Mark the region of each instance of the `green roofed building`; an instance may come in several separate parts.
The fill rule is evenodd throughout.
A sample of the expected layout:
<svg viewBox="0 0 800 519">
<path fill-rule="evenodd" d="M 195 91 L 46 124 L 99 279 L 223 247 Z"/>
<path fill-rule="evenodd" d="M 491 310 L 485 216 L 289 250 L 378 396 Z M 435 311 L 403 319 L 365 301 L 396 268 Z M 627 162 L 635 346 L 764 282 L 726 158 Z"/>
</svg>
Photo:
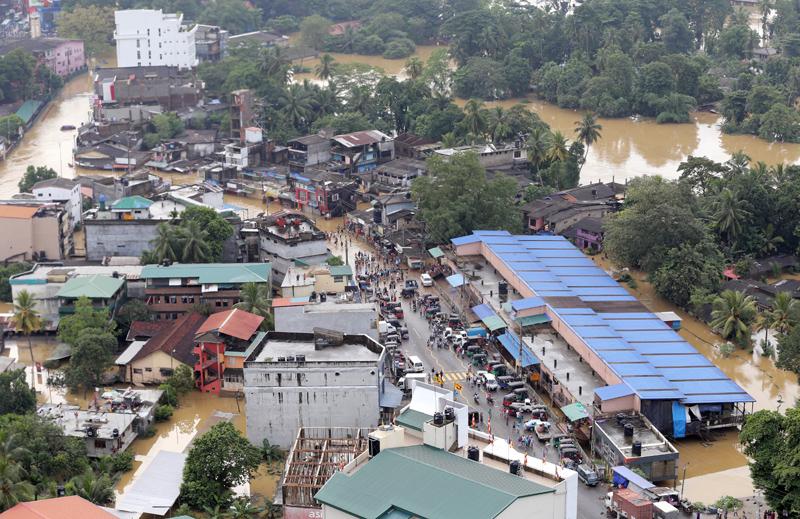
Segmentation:
<svg viewBox="0 0 800 519">
<path fill-rule="evenodd" d="M 64 284 L 56 294 L 59 300 L 59 315 L 66 315 L 74 313 L 74 304 L 80 297 L 88 297 L 96 308 L 109 308 L 109 313 L 112 317 L 124 301 L 125 295 L 125 278 L 96 274 L 87 276 L 73 277 Z"/>
<path fill-rule="evenodd" d="M 211 263 L 200 264 L 147 265 L 142 270 L 141 277 L 145 282 L 145 292 L 146 304 L 158 319 L 175 319 L 180 315 L 189 311 L 196 305 L 208 305 L 212 313 L 229 310 L 240 301 L 240 290 L 245 283 L 254 283 L 264 285 L 269 291 L 271 284 L 271 263 Z"/>
<path fill-rule="evenodd" d="M 336 472 L 315 497 L 322 505 L 324 518 L 397 519 L 419 518 L 424 519 L 506 519 L 540 517 L 565 517 L 555 502 L 555 489 L 443 450 L 426 445 L 385 449 L 352 473 Z"/>
</svg>

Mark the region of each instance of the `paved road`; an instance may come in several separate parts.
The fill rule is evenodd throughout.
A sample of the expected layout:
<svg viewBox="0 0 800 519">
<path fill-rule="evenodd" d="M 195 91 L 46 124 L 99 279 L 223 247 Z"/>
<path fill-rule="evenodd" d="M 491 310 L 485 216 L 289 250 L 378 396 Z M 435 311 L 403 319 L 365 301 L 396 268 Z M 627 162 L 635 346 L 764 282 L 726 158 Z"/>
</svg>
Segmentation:
<svg viewBox="0 0 800 519">
<path fill-rule="evenodd" d="M 505 417 L 501 412 L 503 391 L 494 391 L 495 405 L 489 406 L 486 402 L 486 392 L 480 391 L 480 404 L 476 405 L 473 400 L 474 389 L 466 382 L 466 375 L 470 365 L 467 359 L 461 359 L 450 349 L 429 348 L 427 344 L 431 331 L 428 321 L 421 315 L 412 311 L 410 300 L 403 300 L 402 304 L 405 316 L 405 322 L 409 332 L 409 340 L 403 342 L 402 348 L 406 356 L 416 354 L 423 362 L 428 374 L 433 367 L 437 372 L 444 372 L 444 387 L 453 390 L 456 383 L 462 384 L 463 390 L 455 395 L 456 400 L 466 403 L 473 409 L 480 408 L 486 422 L 477 426 L 485 432 L 488 427 L 487 419 L 491 416 L 493 433 L 501 438 L 515 440 L 520 434 L 511 430 L 512 419 L 507 425 Z M 591 488 L 579 483 L 578 502 L 578 519 L 594 519 L 605 516 L 603 497 L 607 491 L 605 485 Z M 350 265 L 354 264 L 356 251 L 374 253 L 373 249 L 362 242 L 353 239 L 348 247 L 347 255 Z M 531 456 L 542 456 L 544 447 L 540 442 L 534 442 L 528 451 Z M 559 463 L 556 450 L 549 446 L 544 453 L 549 461 Z M 430 293 L 438 296 L 438 289 L 422 287 L 420 282 L 420 294 Z M 340 243 L 339 246 L 331 246 L 332 250 L 344 257 L 344 249 Z M 407 272 L 419 281 L 419 272 Z M 450 310 L 442 298 L 443 313 Z M 449 287 L 443 286 L 440 290 L 449 291 Z"/>
</svg>

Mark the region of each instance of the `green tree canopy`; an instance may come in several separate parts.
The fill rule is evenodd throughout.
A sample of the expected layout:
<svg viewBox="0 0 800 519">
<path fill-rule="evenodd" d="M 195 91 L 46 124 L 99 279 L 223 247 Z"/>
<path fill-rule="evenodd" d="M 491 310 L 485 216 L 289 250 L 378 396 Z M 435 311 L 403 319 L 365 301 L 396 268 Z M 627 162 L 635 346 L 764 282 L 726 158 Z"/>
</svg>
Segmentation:
<svg viewBox="0 0 800 519">
<path fill-rule="evenodd" d="M 43 180 L 57 178 L 58 174 L 51 168 L 44 166 L 35 167 L 33 166 L 28 166 L 22 178 L 19 182 L 18 185 L 20 192 L 25 192 L 30 193 L 35 184 Z"/>
<path fill-rule="evenodd" d="M 218 504 L 227 505 L 231 500 L 231 488 L 249 481 L 253 476 L 261 461 L 261 451 L 249 443 L 230 422 L 221 422 L 213 426 L 204 434 L 195 440 L 188 454 L 184 470 L 181 491 L 181 500 L 194 509 L 198 510 Z"/>
<path fill-rule="evenodd" d="M 24 369 L 19 369 L 0 373 L 0 414 L 12 413 L 17 414 L 24 414 L 29 412 L 33 412 L 36 408 L 36 393 L 27 383 Z"/>
<path fill-rule="evenodd" d="M 82 332 L 87 329 L 96 330 L 100 330 L 101 332 L 113 334 L 116 328 L 116 323 L 110 319 L 107 308 L 95 308 L 90 300 L 86 297 L 81 297 L 75 302 L 74 309 L 74 313 L 61 319 L 59 323 L 59 339 L 73 347 L 77 344 Z"/>
<path fill-rule="evenodd" d="M 89 57 L 97 57 L 110 51 L 113 38 L 114 22 L 114 8 L 94 5 L 77 6 L 70 10 L 64 9 L 57 15 L 56 23 L 58 36 L 67 38 L 83 39 L 86 53 Z"/>
<path fill-rule="evenodd" d="M 689 304 L 692 293 L 699 290 L 713 293 L 718 290 L 722 276 L 724 265 L 724 257 L 717 247 L 708 239 L 695 244 L 682 244 L 668 251 L 662 265 L 651 275 L 651 280 L 657 292 L 667 300 L 685 309 Z"/>
<path fill-rule="evenodd" d="M 430 239 L 437 243 L 442 243 L 454 237 L 468 234 L 477 229 L 497 229 L 518 230 L 521 223 L 521 217 L 514 203 L 517 187 L 514 181 L 502 175 L 489 180 L 475 153 L 459 153 L 446 160 L 438 157 L 428 158 L 428 175 L 415 179 L 412 185 L 412 194 L 419 207 L 420 217 L 426 223 Z"/>
<path fill-rule="evenodd" d="M 105 371 L 113 365 L 113 355 L 117 346 L 117 339 L 113 334 L 94 328 L 88 328 L 81 331 L 72 349 L 69 365 L 65 370 L 65 382 L 72 390 L 82 386 L 86 392 L 102 384 Z"/>
</svg>

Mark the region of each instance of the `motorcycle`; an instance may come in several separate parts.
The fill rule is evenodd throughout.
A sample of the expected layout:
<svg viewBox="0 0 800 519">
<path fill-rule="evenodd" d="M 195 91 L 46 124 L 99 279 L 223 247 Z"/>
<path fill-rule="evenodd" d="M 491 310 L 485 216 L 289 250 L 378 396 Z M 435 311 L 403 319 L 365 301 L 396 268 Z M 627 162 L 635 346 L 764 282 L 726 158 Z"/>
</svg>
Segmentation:
<svg viewBox="0 0 800 519">
<path fill-rule="evenodd" d="M 473 395 L 474 401 L 476 404 L 480 404 L 480 402 L 479 395 L 476 393 Z"/>
<path fill-rule="evenodd" d="M 486 399 L 488 404 L 493 406 L 494 404 L 494 400 L 492 396 L 491 395 L 487 395 Z"/>
</svg>

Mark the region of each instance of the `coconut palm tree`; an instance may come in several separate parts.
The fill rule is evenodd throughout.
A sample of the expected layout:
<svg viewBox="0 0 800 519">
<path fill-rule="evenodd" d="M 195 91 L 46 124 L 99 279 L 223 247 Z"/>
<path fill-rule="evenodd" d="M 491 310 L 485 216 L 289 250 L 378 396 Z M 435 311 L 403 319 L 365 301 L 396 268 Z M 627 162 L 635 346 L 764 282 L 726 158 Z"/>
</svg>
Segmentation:
<svg viewBox="0 0 800 519">
<path fill-rule="evenodd" d="M 751 326 L 755 320 L 757 313 L 755 300 L 741 292 L 729 290 L 725 290 L 713 301 L 711 327 L 719 332 L 722 337 L 743 346 L 750 344 Z"/>
<path fill-rule="evenodd" d="M 585 113 L 581 120 L 576 122 L 575 132 L 576 132 L 578 140 L 584 144 L 585 150 L 583 159 L 584 159 L 579 169 L 579 174 L 585 163 L 590 147 L 601 138 L 602 125 L 599 124 L 595 115 L 590 113 Z"/>
<path fill-rule="evenodd" d="M 268 439 L 265 438 L 262 443 L 261 451 L 263 460 L 267 463 L 269 463 L 282 460 L 285 456 L 285 452 L 278 446 L 270 443 Z"/>
<path fill-rule="evenodd" d="M 95 475 L 89 468 L 82 474 L 74 477 L 66 484 L 66 490 L 68 495 L 77 495 L 97 505 L 102 506 L 114 502 L 114 480 L 105 474 Z"/>
<path fill-rule="evenodd" d="M 305 128 L 306 121 L 311 111 L 311 101 L 306 90 L 299 84 L 293 83 L 288 86 L 279 97 L 279 102 L 282 109 L 294 127 L 299 130 Z"/>
<path fill-rule="evenodd" d="M 275 504 L 269 497 L 264 498 L 264 503 L 265 519 L 275 519 L 280 516 L 281 509 L 280 505 Z"/>
<path fill-rule="evenodd" d="M 713 226 L 722 234 L 725 235 L 727 243 L 732 246 L 736 241 L 741 231 L 743 222 L 749 218 L 751 214 L 748 210 L 743 207 L 741 202 L 738 197 L 733 191 L 726 187 L 719 194 L 713 202 L 713 207 L 714 211 L 712 215 Z"/>
<path fill-rule="evenodd" d="M 31 366 L 34 366 L 35 362 L 32 347 L 31 334 L 41 330 L 42 324 L 40 316 L 36 308 L 36 302 L 31 293 L 26 290 L 22 290 L 17 296 L 17 298 L 13 305 L 13 312 L 12 325 L 17 332 L 21 333 L 27 337 L 28 346 L 31 359 Z"/>
<path fill-rule="evenodd" d="M 315 69 L 315 73 L 317 78 L 321 80 L 329 80 L 333 75 L 333 70 L 335 59 L 329 54 L 325 53 L 319 58 L 319 62 Z"/>
<path fill-rule="evenodd" d="M 25 471 L 19 464 L 7 457 L 0 457 L 0 511 L 4 511 L 14 506 L 19 502 L 32 499 L 35 490 L 32 484 L 24 479 Z"/>
<path fill-rule="evenodd" d="M 339 110 L 340 104 L 338 96 L 339 95 L 332 81 L 329 81 L 327 88 L 321 88 L 316 90 L 313 99 L 313 106 L 314 110 L 319 117 L 334 114 Z"/>
<path fill-rule="evenodd" d="M 463 122 L 468 132 L 475 136 L 479 136 L 484 135 L 487 124 L 486 112 L 483 102 L 477 99 L 469 99 L 464 106 L 464 114 Z"/>
<path fill-rule="evenodd" d="M 546 156 L 547 159 L 554 162 L 564 162 L 569 156 L 568 143 L 566 137 L 559 131 L 555 131 L 550 134 Z"/>
<path fill-rule="evenodd" d="M 539 127 L 535 127 L 528 136 L 526 144 L 528 160 L 533 164 L 539 174 L 539 180 L 542 185 L 541 173 L 539 171 L 542 164 L 547 158 L 547 153 L 551 139 L 550 132 L 543 128 Z"/>
<path fill-rule="evenodd" d="M 763 47 L 766 47 L 767 41 L 768 25 L 769 15 L 773 7 L 773 3 L 772 0 L 760 0 L 758 7 L 761 15 L 761 29 L 762 27 L 761 43 Z"/>
<path fill-rule="evenodd" d="M 241 497 L 236 499 L 235 499 L 229 511 L 224 514 L 225 519 L 256 519 L 265 511 L 264 507 L 258 507 L 254 505 L 246 498 Z"/>
<path fill-rule="evenodd" d="M 240 293 L 240 301 L 234 305 L 234 308 L 240 309 L 254 314 L 265 318 L 261 328 L 267 329 L 271 329 L 272 317 L 271 299 L 268 287 L 263 284 L 255 283 L 247 283 L 242 286 Z"/>
<path fill-rule="evenodd" d="M 449 132 L 442 135 L 441 139 L 442 147 L 447 148 L 452 148 L 458 145 L 460 141 L 454 132 Z"/>
<path fill-rule="evenodd" d="M 261 60 L 259 64 L 259 70 L 265 75 L 270 78 L 274 77 L 279 79 L 284 83 L 288 80 L 289 60 L 287 60 L 281 47 L 279 46 L 273 46 L 263 50 L 261 56 Z"/>
<path fill-rule="evenodd" d="M 800 319 L 800 304 L 792 296 L 790 292 L 780 291 L 774 299 L 772 309 L 766 312 L 766 320 L 769 324 L 769 328 L 781 334 L 786 334 L 790 332 Z"/>
<path fill-rule="evenodd" d="M 729 174 L 734 175 L 743 174 L 748 170 L 751 159 L 744 151 L 740 150 L 733 153 L 730 159 L 726 163 L 729 169 Z"/>
<path fill-rule="evenodd" d="M 416 80 L 422 76 L 424 69 L 424 64 L 420 58 L 413 56 L 408 59 L 405 64 L 404 70 L 408 75 L 411 80 Z"/>
<path fill-rule="evenodd" d="M 182 247 L 181 260 L 186 263 L 202 263 L 209 260 L 211 253 L 208 243 L 208 232 L 203 229 L 197 221 L 191 220 L 184 224 L 181 228 Z"/>
<path fill-rule="evenodd" d="M 504 109 L 500 106 L 496 106 L 489 112 L 488 123 L 489 133 L 493 142 L 500 142 L 508 138 L 512 135 L 512 130 L 507 121 L 508 117 Z"/>
<path fill-rule="evenodd" d="M 775 230 L 773 224 L 769 223 L 765 228 L 763 235 L 764 242 L 761 248 L 761 252 L 765 257 L 776 252 L 778 248 L 784 241 L 783 237 L 775 234 Z"/>
<path fill-rule="evenodd" d="M 156 233 L 156 237 L 150 241 L 150 245 L 153 246 L 153 253 L 159 262 L 168 259 L 175 262 L 178 258 L 177 250 L 177 235 L 175 226 L 166 223 L 162 223 L 157 226 Z"/>
</svg>

